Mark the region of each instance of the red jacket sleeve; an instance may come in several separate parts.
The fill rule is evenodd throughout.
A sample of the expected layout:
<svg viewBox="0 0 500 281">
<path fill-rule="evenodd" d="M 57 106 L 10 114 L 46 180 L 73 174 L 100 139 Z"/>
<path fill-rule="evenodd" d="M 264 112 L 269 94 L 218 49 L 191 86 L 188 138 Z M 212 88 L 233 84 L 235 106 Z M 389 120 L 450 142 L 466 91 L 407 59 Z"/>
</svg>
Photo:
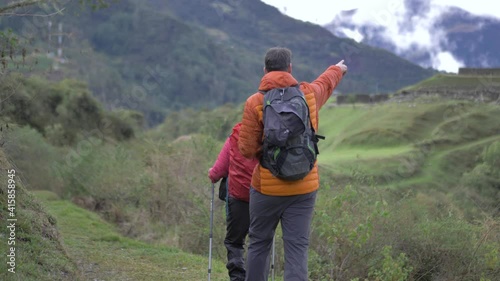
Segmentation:
<svg viewBox="0 0 500 281">
<path fill-rule="evenodd" d="M 227 177 L 229 172 L 230 148 L 230 138 L 228 138 L 224 144 L 224 145 L 220 152 L 216 161 L 212 167 L 209 172 L 209 176 L 212 181 L 212 182 L 216 182 L 223 177 Z"/>
</svg>

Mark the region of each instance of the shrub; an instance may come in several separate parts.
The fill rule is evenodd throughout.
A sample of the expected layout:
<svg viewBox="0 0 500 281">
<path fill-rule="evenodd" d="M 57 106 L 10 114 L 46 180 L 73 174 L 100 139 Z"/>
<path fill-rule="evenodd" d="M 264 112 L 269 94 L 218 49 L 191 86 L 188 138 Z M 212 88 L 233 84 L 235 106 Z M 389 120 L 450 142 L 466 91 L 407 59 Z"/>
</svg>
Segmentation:
<svg viewBox="0 0 500 281">
<path fill-rule="evenodd" d="M 15 126 L 11 131 L 4 133 L 6 141 L 4 147 L 5 152 L 16 166 L 20 174 L 24 178 L 27 189 L 48 190 L 60 193 L 64 187 L 63 182 L 55 176 L 51 168 L 51 164 L 61 160 L 60 156 L 61 150 L 48 143 L 39 132 L 34 129 L 27 127 L 19 127 Z"/>
<path fill-rule="evenodd" d="M 36 77 L 27 78 L 17 75 L 13 75 L 2 79 L 0 86 L 0 97 L 2 101 L 1 108 L 3 114 L 13 122 L 23 126 L 28 125 L 50 139 L 50 143 L 57 145 L 72 145 L 79 141 L 81 137 L 98 129 L 102 139 L 109 137 L 118 140 L 127 140 L 134 137 L 134 124 L 128 120 L 123 120 L 119 114 L 105 112 L 99 102 L 92 96 L 85 83 L 69 79 L 56 83 L 52 83 Z M 126 115 L 138 119 L 138 115 Z"/>
<path fill-rule="evenodd" d="M 382 251 L 383 258 L 380 262 L 379 268 L 373 267 L 370 271 L 369 276 L 375 278 L 374 280 L 387 281 L 404 281 L 408 279 L 412 270 L 412 266 L 408 266 L 409 261 L 404 253 L 400 253 L 395 260 L 392 256 L 392 246 L 385 246 Z"/>
<path fill-rule="evenodd" d="M 312 253 L 310 278 L 314 280 L 350 280 L 355 278 L 373 280 L 478 280 L 483 277 L 494 280 L 500 271 L 497 255 L 500 244 L 500 225 L 496 219 L 489 218 L 471 223 L 465 220 L 460 209 L 448 196 L 438 192 L 428 195 L 420 193 L 413 195 L 409 193 L 402 198 L 397 194 L 377 188 L 370 188 L 358 186 L 350 186 L 333 190 L 325 189 L 322 181 L 323 187 L 319 194 L 313 224 L 311 247 Z"/>
<path fill-rule="evenodd" d="M 481 155 L 480 160 L 472 170 L 463 174 L 462 179 L 462 184 L 466 187 L 470 189 L 469 193 L 478 193 L 479 195 L 477 199 L 482 205 L 491 207 L 489 209 L 493 210 L 498 209 L 497 203 L 500 198 L 500 142 L 496 141 L 484 149 Z"/>
<path fill-rule="evenodd" d="M 225 140 L 229 135 L 233 126 L 241 119 L 242 108 L 235 108 L 234 105 L 227 104 L 214 110 L 208 111 L 195 111 L 189 108 L 181 111 L 173 112 L 169 114 L 162 125 L 149 135 L 168 140 L 174 140 L 179 137 L 185 135 L 195 134 L 197 133 L 209 136 L 218 140 Z"/>
<path fill-rule="evenodd" d="M 311 239 L 311 248 L 318 256 L 317 261 L 321 266 L 313 266 L 314 270 L 309 276 L 315 280 L 350 280 L 357 277 L 367 276 L 369 268 L 367 261 L 376 255 L 377 249 L 372 243 L 373 238 L 377 233 L 377 227 L 388 215 L 387 202 L 379 197 L 377 193 L 365 188 L 356 188 L 351 186 L 334 190 L 326 189 L 320 190 L 313 224 L 313 231 Z"/>
<path fill-rule="evenodd" d="M 496 169 L 497 173 L 499 171 L 500 165 L 500 141 L 496 141 L 486 148 L 482 155 L 482 157 L 485 163 L 491 167 Z"/>
</svg>

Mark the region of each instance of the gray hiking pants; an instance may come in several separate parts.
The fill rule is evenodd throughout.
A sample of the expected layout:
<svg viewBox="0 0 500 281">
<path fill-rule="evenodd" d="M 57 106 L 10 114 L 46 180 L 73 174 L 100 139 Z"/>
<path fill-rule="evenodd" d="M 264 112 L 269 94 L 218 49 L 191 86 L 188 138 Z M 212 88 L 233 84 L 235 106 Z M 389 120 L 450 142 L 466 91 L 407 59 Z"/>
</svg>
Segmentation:
<svg viewBox="0 0 500 281">
<path fill-rule="evenodd" d="M 249 233 L 250 243 L 248 247 L 246 281 L 263 281 L 267 280 L 269 273 L 272 242 L 278 222 L 281 222 L 283 237 L 285 261 L 284 270 L 284 281 L 308 281 L 308 252 L 310 228 L 316 197 L 316 191 L 304 195 L 286 196 L 271 196 L 265 195 L 251 188 L 250 193 L 250 226 Z"/>
</svg>

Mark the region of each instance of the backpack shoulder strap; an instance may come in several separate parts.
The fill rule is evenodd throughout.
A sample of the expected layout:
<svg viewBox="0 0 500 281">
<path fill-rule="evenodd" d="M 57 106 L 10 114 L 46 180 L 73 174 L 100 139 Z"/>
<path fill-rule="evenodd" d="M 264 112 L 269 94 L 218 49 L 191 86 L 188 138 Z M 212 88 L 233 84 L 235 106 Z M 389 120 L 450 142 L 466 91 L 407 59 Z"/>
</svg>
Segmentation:
<svg viewBox="0 0 500 281">
<path fill-rule="evenodd" d="M 316 154 L 319 154 L 319 150 L 317 144 L 320 139 L 323 140 L 325 139 L 325 136 L 320 135 L 316 134 L 316 130 L 315 130 L 310 117 L 310 113 L 309 106 L 306 99 L 305 94 L 300 88 L 300 86 L 301 85 L 297 84 L 292 87 L 296 87 L 303 95 L 304 100 L 305 104 L 308 109 L 308 116 L 313 136 L 312 135 L 314 146 L 314 147 Z"/>
</svg>

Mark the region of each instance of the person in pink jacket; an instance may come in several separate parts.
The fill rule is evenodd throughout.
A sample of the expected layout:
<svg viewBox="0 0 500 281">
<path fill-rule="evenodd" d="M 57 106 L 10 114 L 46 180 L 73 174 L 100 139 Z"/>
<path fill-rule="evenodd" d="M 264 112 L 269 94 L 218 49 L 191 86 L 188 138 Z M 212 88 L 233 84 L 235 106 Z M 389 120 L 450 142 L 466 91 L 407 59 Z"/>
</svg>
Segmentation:
<svg viewBox="0 0 500 281">
<path fill-rule="evenodd" d="M 245 239 L 248 233 L 250 220 L 249 213 L 249 191 L 253 170 L 258 162 L 258 158 L 249 159 L 242 156 L 238 148 L 239 131 L 242 123 L 237 123 L 233 128 L 230 136 L 226 141 L 213 166 L 209 169 L 208 176 L 213 184 L 224 177 L 228 177 L 227 183 L 228 188 L 227 212 L 226 217 L 227 229 L 224 243 L 227 250 L 227 257 L 228 261 L 226 265 L 231 281 L 244 281 L 246 274 L 243 255 L 244 250 Z"/>
</svg>

